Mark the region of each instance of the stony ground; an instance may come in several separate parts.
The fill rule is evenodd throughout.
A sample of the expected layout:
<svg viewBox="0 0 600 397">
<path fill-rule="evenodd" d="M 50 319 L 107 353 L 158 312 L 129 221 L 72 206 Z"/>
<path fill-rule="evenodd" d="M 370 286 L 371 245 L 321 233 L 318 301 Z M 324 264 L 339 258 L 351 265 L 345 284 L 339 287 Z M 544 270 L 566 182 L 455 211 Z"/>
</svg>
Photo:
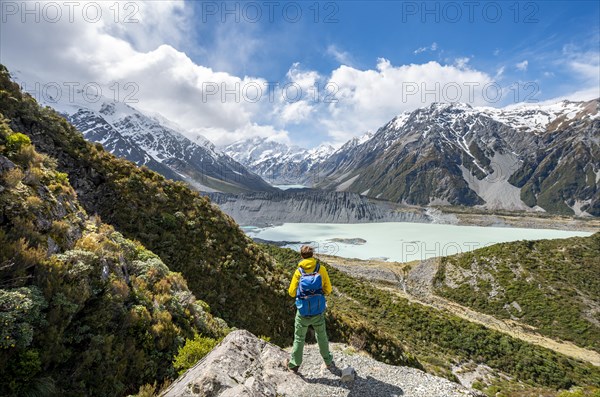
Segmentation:
<svg viewBox="0 0 600 397">
<path fill-rule="evenodd" d="M 297 374 L 288 370 L 286 366 L 290 352 L 261 340 L 247 331 L 239 330 L 231 333 L 203 359 L 184 374 L 162 393 L 163 397 L 331 397 L 339 396 L 350 397 L 451 397 L 480 396 L 476 392 L 460 385 L 413 368 L 393 366 L 381 363 L 363 353 L 359 353 L 342 344 L 331 344 L 331 348 L 337 368 L 331 371 L 321 367 L 323 363 L 316 345 L 307 345 L 304 354 L 304 360 Z M 355 380 L 343 382 L 340 377 L 342 369 L 351 366 L 356 372 Z"/>
<path fill-rule="evenodd" d="M 298 376 L 310 385 L 303 392 L 297 395 L 308 396 L 331 397 L 335 396 L 354 397 L 393 397 L 397 396 L 410 397 L 443 397 L 466 396 L 478 396 L 475 391 L 469 390 L 457 384 L 442 378 L 436 377 L 414 368 L 393 366 L 378 362 L 363 353 L 358 353 L 346 345 L 340 344 L 330 344 L 338 368 L 332 372 L 325 370 L 321 370 L 322 360 L 316 345 L 307 345 L 305 352 L 305 359 L 300 369 Z M 351 382 L 344 382 L 340 380 L 341 370 L 348 366 L 354 368 L 356 372 L 356 379 Z"/>
</svg>

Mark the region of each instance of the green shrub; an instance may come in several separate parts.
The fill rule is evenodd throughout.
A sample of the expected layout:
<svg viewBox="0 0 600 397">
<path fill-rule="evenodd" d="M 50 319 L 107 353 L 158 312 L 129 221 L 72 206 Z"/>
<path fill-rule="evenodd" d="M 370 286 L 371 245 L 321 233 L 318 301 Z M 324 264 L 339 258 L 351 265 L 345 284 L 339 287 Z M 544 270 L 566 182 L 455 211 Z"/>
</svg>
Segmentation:
<svg viewBox="0 0 600 397">
<path fill-rule="evenodd" d="M 31 145 L 31 140 L 27 135 L 20 133 L 14 133 L 8 136 L 6 146 L 9 151 L 14 152 L 21 150 L 21 148 L 26 147 Z"/>
<path fill-rule="evenodd" d="M 568 391 L 563 391 L 559 393 L 557 397 L 584 397 L 584 394 L 583 389 L 578 387 L 579 388 L 574 388 Z"/>
<path fill-rule="evenodd" d="M 179 375 L 183 374 L 186 371 L 197 363 L 201 359 L 205 356 L 216 346 L 219 341 L 215 339 L 201 336 L 196 334 L 193 339 L 188 339 L 183 347 L 180 348 L 173 362 L 173 366 L 177 370 Z"/>
</svg>

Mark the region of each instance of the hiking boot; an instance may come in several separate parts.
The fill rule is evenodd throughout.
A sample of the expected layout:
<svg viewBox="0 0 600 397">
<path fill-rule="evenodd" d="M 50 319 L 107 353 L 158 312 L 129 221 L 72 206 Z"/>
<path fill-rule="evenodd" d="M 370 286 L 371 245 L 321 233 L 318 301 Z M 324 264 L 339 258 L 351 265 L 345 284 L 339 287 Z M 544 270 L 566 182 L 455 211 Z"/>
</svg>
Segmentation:
<svg viewBox="0 0 600 397">
<path fill-rule="evenodd" d="M 333 361 L 329 364 L 323 363 L 321 367 L 321 371 L 323 372 L 326 370 L 332 373 L 336 373 L 334 372 L 338 369 L 337 368 L 334 361 Z"/>
<path fill-rule="evenodd" d="M 289 360 L 286 364 L 287 369 L 292 372 L 294 373 L 298 373 L 299 367 L 300 366 L 294 366 L 296 367 L 291 366 Z"/>
</svg>

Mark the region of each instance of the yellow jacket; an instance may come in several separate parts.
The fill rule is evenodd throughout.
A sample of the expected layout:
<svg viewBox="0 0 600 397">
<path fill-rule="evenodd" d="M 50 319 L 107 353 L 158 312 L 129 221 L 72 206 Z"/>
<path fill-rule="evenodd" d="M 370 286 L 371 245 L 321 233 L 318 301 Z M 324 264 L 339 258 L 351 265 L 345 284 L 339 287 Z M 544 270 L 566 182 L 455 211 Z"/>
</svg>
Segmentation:
<svg viewBox="0 0 600 397">
<path fill-rule="evenodd" d="M 325 267 L 321 263 L 319 273 L 321 275 L 323 287 L 323 291 L 325 295 L 329 295 L 332 291 L 332 287 L 328 273 Z M 291 280 L 288 292 L 291 297 L 296 297 L 297 289 L 301 275 L 300 271 L 297 268 Z M 300 267 L 307 273 L 311 273 L 315 270 L 317 262 L 315 258 L 309 258 L 303 260 L 299 262 L 298 267 Z"/>
</svg>

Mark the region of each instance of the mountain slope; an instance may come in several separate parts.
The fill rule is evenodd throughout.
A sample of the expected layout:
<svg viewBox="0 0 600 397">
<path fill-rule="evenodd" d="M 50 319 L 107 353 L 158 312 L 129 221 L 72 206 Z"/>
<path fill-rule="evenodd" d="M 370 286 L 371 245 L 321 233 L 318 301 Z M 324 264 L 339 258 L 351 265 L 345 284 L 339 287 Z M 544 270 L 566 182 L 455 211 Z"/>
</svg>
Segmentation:
<svg viewBox="0 0 600 397">
<path fill-rule="evenodd" d="M 82 395 L 113 396 L 137 391 L 140 385 L 170 378 L 176 375 L 171 362 L 185 338 L 190 338 L 196 333 L 217 338 L 227 333 L 226 323 L 212 316 L 204 302 L 196 301 L 180 274 L 171 272 L 159 258 L 138 243 L 127 239 L 96 217 L 89 217 L 78 201 L 75 192 L 68 182 L 67 175 L 56 170 L 56 161 L 37 153 L 25 135 L 14 132 L 0 115 L 0 322 L 0 394 L 4 396 L 47 395 L 78 396 Z"/>
<path fill-rule="evenodd" d="M 485 388 L 493 395 L 501 391 L 502 395 L 520 397 L 536 395 L 555 396 L 559 394 L 557 389 L 567 389 L 574 385 L 600 388 L 600 368 L 570 358 L 503 333 L 466 320 L 443 310 L 439 310 L 409 299 L 392 288 L 383 288 L 371 282 L 354 278 L 328 265 L 322 257 L 321 262 L 326 265 L 335 290 L 328 300 L 328 332 L 334 339 L 349 341 L 359 349 L 364 349 L 379 361 L 396 365 L 409 365 L 452 380 L 458 380 L 454 373 L 457 365 L 467 368 L 487 367 L 489 376 Z M 292 271 L 298 254 L 290 250 L 271 246 L 265 246 L 278 262 Z"/>
<path fill-rule="evenodd" d="M 258 192 L 236 195 L 232 194 L 214 193 L 209 194 L 210 199 L 242 226 L 268 226 L 287 222 L 300 223 L 359 223 L 393 221 L 398 222 L 428 222 L 432 220 L 424 209 L 401 206 L 384 201 L 376 200 L 361 196 L 355 193 L 341 192 L 326 192 L 306 189 L 301 191 L 285 191 L 273 193 L 267 192 Z"/>
<path fill-rule="evenodd" d="M 21 92 L 18 85 L 12 82 L 6 69 L 2 67 L 0 73 L 0 113 L 9 118 L 11 128 L 29 136 L 38 150 L 57 159 L 59 170 L 67 174 L 70 182 L 76 191 L 80 202 L 88 213 L 101 215 L 103 221 L 114 226 L 127 237 L 137 240 L 156 253 L 171 270 L 181 272 L 193 293 L 209 304 L 214 313 L 226 320 L 230 325 L 245 328 L 259 335 L 269 335 L 278 343 L 289 340 L 293 332 L 293 324 L 289 324 L 288 317 L 291 303 L 286 299 L 287 276 L 275 269 L 272 259 L 263 253 L 239 228 L 234 222 L 207 199 L 180 182 L 173 182 L 144 167 L 140 168 L 103 150 L 101 146 L 87 142 L 79 132 L 51 109 L 39 107 L 33 98 Z M 247 310 L 250 301 L 253 310 Z"/>
<path fill-rule="evenodd" d="M 259 138 L 230 145 L 226 151 L 260 175 L 276 183 L 301 184 L 332 191 L 346 191 L 405 204 L 425 206 L 432 205 L 476 206 L 493 210 L 544 211 L 555 214 L 600 217 L 600 99 L 587 102 L 562 102 L 550 105 L 521 105 L 500 109 L 485 107 L 474 108 L 463 103 L 445 104 L 438 103 L 397 116 L 375 133 L 352 139 L 335 151 L 325 150 L 315 155 Z"/>
<path fill-rule="evenodd" d="M 224 152 L 250 169 L 274 185 L 299 184 L 311 186 L 319 181 L 315 179 L 319 174 L 318 165 L 335 150 L 329 145 L 323 145 L 314 149 L 308 150 L 297 147 L 292 147 L 264 138 L 255 138 L 234 143 L 224 148 Z"/>
<path fill-rule="evenodd" d="M 7 71 L 3 68 L 0 74 L 0 113 L 10 118 L 10 128 L 28 135 L 39 150 L 52 155 L 57 159 L 58 168 L 75 188 L 79 201 L 88 213 L 100 215 L 104 222 L 114 225 L 127 237 L 135 238 L 154 251 L 171 270 L 180 271 L 187 280 L 190 290 L 199 298 L 207 301 L 215 313 L 229 321 L 231 325 L 250 329 L 256 334 L 270 336 L 275 343 L 291 344 L 293 327 L 293 300 L 288 297 L 286 288 L 298 259 L 297 252 L 256 245 L 249 240 L 233 221 L 207 200 L 183 184 L 166 180 L 156 173 L 111 155 L 97 145 L 90 144 L 65 120 L 50 109 L 41 109 L 32 98 L 20 92 L 19 87 L 11 82 Z M 333 340 L 355 341 L 380 360 L 390 363 L 424 367 L 430 372 L 455 380 L 451 370 L 453 363 L 466 361 L 487 364 L 495 370 L 508 373 L 519 388 L 519 381 L 546 389 L 599 383 L 597 369 L 443 313 L 434 312 L 428 307 L 412 303 L 331 269 L 332 280 L 336 288 L 330 305 L 329 328 Z M 157 303 L 160 309 L 160 298 L 146 301 L 153 305 Z M 164 282 L 154 286 L 164 292 Z M 109 313 L 120 312 L 108 304 Z M 113 244 L 104 248 L 110 255 Z M 101 376 L 91 382 L 102 382 Z"/>
<path fill-rule="evenodd" d="M 598 216 L 600 161 L 600 100 L 588 102 L 565 102 L 549 106 L 527 106 L 509 109 L 475 108 L 462 104 L 436 104 L 399 116 L 381 128 L 367 142 L 340 150 L 319 165 L 323 180 L 318 186 L 326 189 L 350 191 L 397 202 L 421 205 L 441 204 L 479 206 L 494 209 L 528 210 L 535 209 L 556 213 Z"/>
<path fill-rule="evenodd" d="M 588 237 L 557 240 L 524 241 L 500 244 L 453 256 L 443 258 L 436 277 L 436 293 L 481 312 L 491 314 L 500 318 L 512 319 L 532 326 L 541 334 L 574 342 L 580 346 L 600 352 L 600 282 L 597 276 L 600 272 L 600 232 Z"/>
<path fill-rule="evenodd" d="M 58 99 L 43 97 L 43 104 L 52 107 L 68 119 L 90 141 L 101 143 L 106 150 L 122 158 L 128 159 L 140 166 L 144 165 L 170 179 L 185 181 L 195 188 L 201 191 L 241 192 L 248 191 L 269 191 L 273 189 L 258 176 L 250 172 L 242 165 L 223 153 L 215 149 L 213 144 L 201 137 L 194 142 L 177 131 L 177 126 L 158 116 L 151 117 L 126 104 L 99 95 L 95 96 L 76 91 L 72 98 L 63 96 Z"/>
</svg>

